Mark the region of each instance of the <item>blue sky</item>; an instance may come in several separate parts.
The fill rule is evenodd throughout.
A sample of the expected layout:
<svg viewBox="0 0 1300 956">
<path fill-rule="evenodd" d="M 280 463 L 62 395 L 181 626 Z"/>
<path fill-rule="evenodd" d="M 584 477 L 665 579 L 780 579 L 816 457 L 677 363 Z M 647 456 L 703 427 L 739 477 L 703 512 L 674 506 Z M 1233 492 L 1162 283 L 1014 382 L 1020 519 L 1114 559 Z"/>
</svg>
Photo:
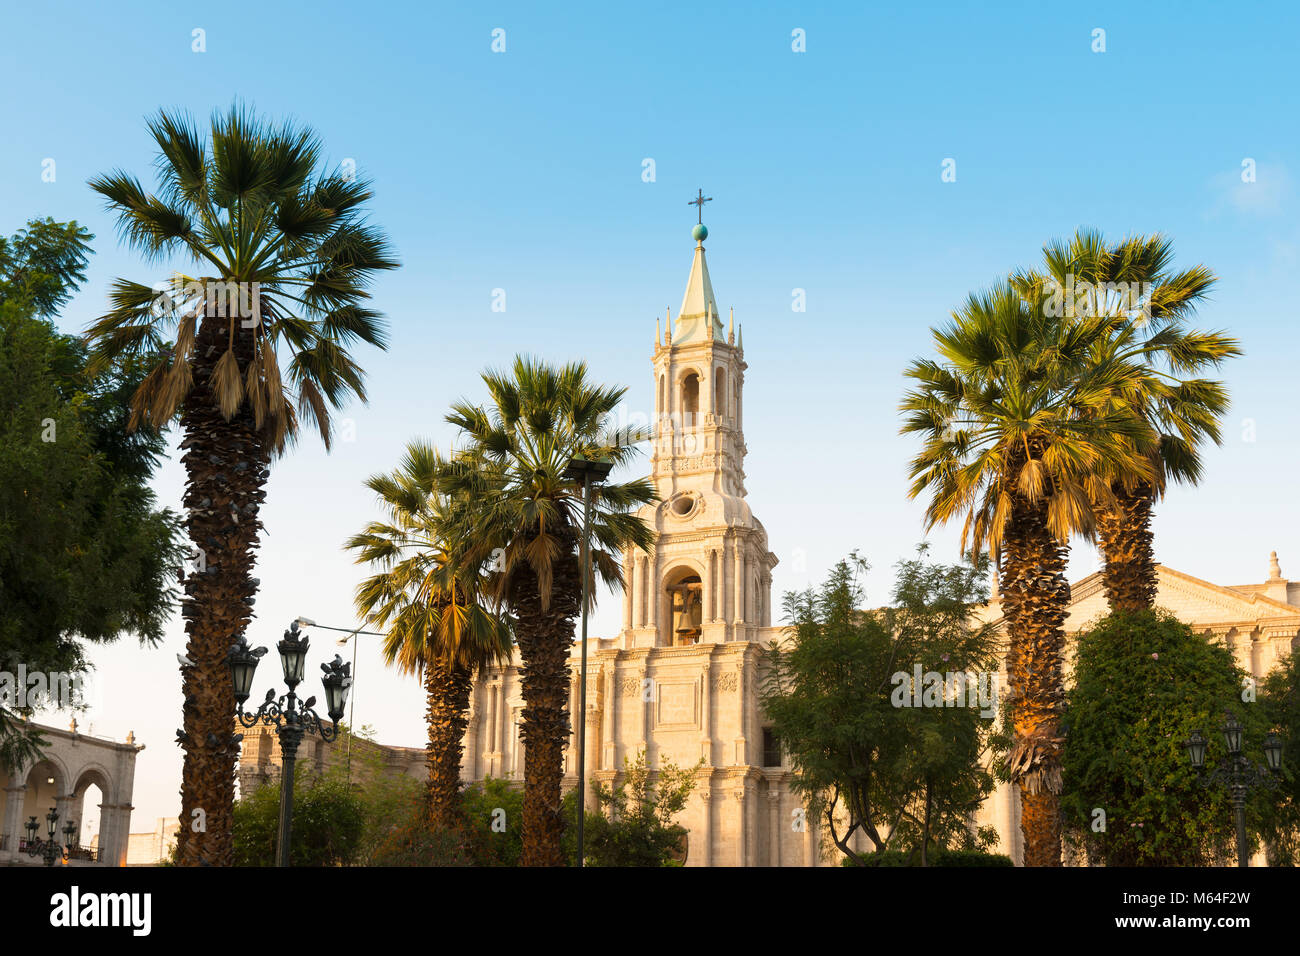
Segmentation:
<svg viewBox="0 0 1300 956">
<path fill-rule="evenodd" d="M 8 234 L 36 215 L 81 221 L 97 235 L 88 281 L 59 323 L 79 332 L 104 308 L 107 285 L 118 275 L 152 283 L 162 273 L 123 248 L 86 179 L 120 166 L 148 181 L 153 154 L 143 121 L 161 107 L 187 109 L 202 118 L 240 98 L 273 118 L 295 117 L 320 133 L 332 162 L 350 159 L 376 183 L 372 219 L 389 233 L 405 267 L 379 279 L 375 300 L 392 321 L 392 348 L 358 355 L 370 373 L 371 404 L 344 412 L 355 436 L 328 455 L 311 437 L 272 470 L 258 575 L 263 582 L 251 639 L 269 645 L 295 615 L 349 625 L 357 570 L 340 544 L 375 513 L 362 479 L 394 465 L 409 437 L 451 442 L 441 417 L 453 399 L 483 396 L 477 373 L 526 350 L 556 361 L 584 357 L 599 380 L 627 384 L 630 411 L 648 412 L 654 318 L 679 304 L 692 253 L 690 197 L 704 187 L 713 288 L 745 328 L 747 490 L 778 557 L 774 593 L 816 582 L 831 563 L 856 547 L 873 563 L 870 599 L 886 598 L 892 565 L 922 539 L 921 504 L 906 500 L 906 463 L 914 447 L 896 434 L 903 367 L 929 348 L 929 333 L 968 293 L 1037 258 L 1043 241 L 1092 225 L 1110 236 L 1163 230 L 1174 238 L 1178 265 L 1207 264 L 1222 278 L 1200 322 L 1238 335 L 1247 354 L 1225 372 L 1235 402 L 1200 489 L 1175 489 L 1156 511 L 1158 559 L 1227 585 L 1265 578 L 1269 550 L 1278 550 L 1284 572 L 1300 578 L 1300 506 L 1291 491 L 1297 469 L 1295 299 L 1291 282 L 1300 264 L 1297 174 L 1296 10 L 1291 4 L 911 4 L 871 11 L 854 4 L 457 5 L 414 3 L 310 5 L 47 2 L 9 9 L 0 54 L 11 94 L 0 107 L 0 230 Z M 162 649 L 142 652 L 131 639 L 97 652 L 99 703 L 81 729 L 145 742 L 136 777 L 134 829 L 177 811 L 180 620 Z M 384 670 L 372 645 L 361 645 L 356 716 L 389 742 L 420 746 L 423 708 L 418 683 Z M 155 481 L 163 502 L 178 507 L 183 473 L 170 461 Z M 592 632 L 611 635 L 619 623 L 618 599 L 605 599 Z M 955 530 L 932 535 L 936 557 L 955 558 Z M 1092 549 L 1075 548 L 1072 578 L 1096 569 Z M 791 311 L 793 289 L 806 289 L 807 312 Z M 493 289 L 506 290 L 506 312 L 491 312 Z M 806 31 L 806 53 L 791 51 L 793 30 Z M 1243 160 L 1255 160 L 1256 182 L 1241 182 Z M 956 182 L 941 182 L 941 164 L 955 160 Z M 491 51 L 495 28 L 505 30 L 505 53 Z M 313 659 L 335 650 L 321 631 Z M 41 181 L 44 160 L 54 159 L 55 182 Z M 654 160 L 655 182 L 642 181 L 643 160 Z M 1092 52 L 1096 28 L 1105 30 L 1105 52 Z"/>
</svg>

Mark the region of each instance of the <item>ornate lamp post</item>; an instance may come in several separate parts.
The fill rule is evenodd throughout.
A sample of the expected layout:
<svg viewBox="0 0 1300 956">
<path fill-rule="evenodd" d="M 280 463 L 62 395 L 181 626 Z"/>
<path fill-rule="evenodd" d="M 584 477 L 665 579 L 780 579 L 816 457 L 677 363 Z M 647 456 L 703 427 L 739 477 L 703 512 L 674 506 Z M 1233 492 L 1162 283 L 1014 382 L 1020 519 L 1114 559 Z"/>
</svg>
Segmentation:
<svg viewBox="0 0 1300 956">
<path fill-rule="evenodd" d="M 1243 727 L 1230 713 L 1221 729 L 1228 755 L 1217 766 L 1200 778 L 1203 786 L 1225 786 L 1229 789 L 1236 820 L 1236 835 L 1239 867 L 1248 867 L 1248 857 L 1245 806 L 1248 793 L 1256 788 L 1273 789 L 1277 787 L 1276 775 L 1281 768 L 1283 745 L 1277 734 L 1270 732 L 1263 743 L 1267 769 L 1250 761 L 1243 753 Z M 1184 744 L 1193 768 L 1198 771 L 1203 770 L 1207 748 L 1207 740 L 1195 729 Z"/>
<path fill-rule="evenodd" d="M 58 814 L 56 808 L 51 807 L 45 818 L 48 832 L 47 839 L 43 840 L 37 836 L 40 828 L 36 816 L 31 816 L 25 827 L 28 834 L 24 852 L 33 857 L 43 857 L 46 867 L 52 867 L 63 855 L 63 850 L 55 839 L 58 828 Z M 70 822 L 63 830 L 71 841 L 71 832 L 75 832 L 75 824 Z"/>
<path fill-rule="evenodd" d="M 578 753 L 577 768 L 579 792 L 577 830 L 577 866 L 582 868 L 584 855 L 585 792 L 585 739 L 587 684 L 587 643 L 590 584 L 590 513 L 593 485 L 603 482 L 612 470 L 612 462 L 575 456 L 568 465 L 562 477 L 582 483 L 583 489 L 583 526 L 580 557 L 582 576 L 580 695 L 580 712 L 578 722 Z"/>
<path fill-rule="evenodd" d="M 237 703 L 237 717 L 243 727 L 250 728 L 259 723 L 276 727 L 281 749 L 282 766 L 280 819 L 277 866 L 289 867 L 294 773 L 297 749 L 307 733 L 318 735 L 327 743 L 337 739 L 339 720 L 343 717 L 348 690 L 352 682 L 350 667 L 336 654 L 332 662 L 321 665 L 328 715 L 332 723 L 326 726 L 315 711 L 316 697 L 299 701 L 294 690 L 304 678 L 305 664 L 309 643 L 308 638 L 299 631 L 298 621 L 294 621 L 277 646 L 288 693 L 276 699 L 275 689 L 269 690 L 262 704 L 254 714 L 245 714 L 243 707 L 248 699 L 253 678 L 259 659 L 267 652 L 265 647 L 250 649 L 243 635 L 231 647 L 227 657 Z"/>
</svg>

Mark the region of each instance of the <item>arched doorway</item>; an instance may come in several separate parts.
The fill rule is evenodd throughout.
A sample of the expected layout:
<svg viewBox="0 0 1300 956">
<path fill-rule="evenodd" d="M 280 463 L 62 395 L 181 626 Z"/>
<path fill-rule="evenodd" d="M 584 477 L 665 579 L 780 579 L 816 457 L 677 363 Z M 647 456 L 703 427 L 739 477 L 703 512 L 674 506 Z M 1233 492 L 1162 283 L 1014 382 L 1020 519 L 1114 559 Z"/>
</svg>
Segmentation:
<svg viewBox="0 0 1300 956">
<path fill-rule="evenodd" d="M 685 376 L 682 382 L 682 418 L 684 427 L 691 428 L 697 424 L 699 408 L 700 378 L 694 371 Z"/>
<path fill-rule="evenodd" d="M 39 839 L 45 839 L 47 835 L 46 815 L 53 808 L 58 810 L 61 815 L 57 825 L 61 828 L 66 821 L 62 818 L 67 809 L 60 803 L 60 796 L 66 792 L 65 775 L 61 767 L 52 760 L 44 759 L 31 766 L 25 781 L 24 806 L 20 823 L 19 850 L 25 848 L 27 837 L 26 825 L 33 816 L 37 819 Z M 61 834 L 56 838 L 62 840 Z"/>
<path fill-rule="evenodd" d="M 90 768 L 83 771 L 76 785 L 69 806 L 72 821 L 77 825 L 76 856 L 82 860 L 103 859 L 105 850 L 112 856 L 113 847 L 106 846 L 106 841 L 111 842 L 111 836 L 105 828 L 102 807 L 108 803 L 111 786 L 106 774 L 100 768 Z"/>
</svg>

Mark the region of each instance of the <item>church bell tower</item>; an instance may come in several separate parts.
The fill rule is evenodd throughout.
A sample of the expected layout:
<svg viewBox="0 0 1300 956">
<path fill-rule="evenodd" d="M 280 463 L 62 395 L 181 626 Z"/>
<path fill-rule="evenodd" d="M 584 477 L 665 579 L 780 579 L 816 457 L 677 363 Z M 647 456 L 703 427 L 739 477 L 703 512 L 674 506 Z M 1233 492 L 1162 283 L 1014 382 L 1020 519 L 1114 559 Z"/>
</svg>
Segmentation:
<svg viewBox="0 0 1300 956">
<path fill-rule="evenodd" d="M 691 235 L 696 243 L 682 305 L 675 319 L 669 309 L 664 323 L 657 322 L 652 360 L 654 405 L 651 473 L 660 501 L 642 508 L 638 514 L 658 533 L 654 552 L 627 555 L 623 647 L 667 647 L 757 639 L 757 629 L 770 626 L 771 571 L 778 561 L 768 550 L 766 532 L 749 510 L 744 483 L 743 391 L 745 366 L 742 334 L 735 326 L 732 311 L 724 328 L 711 281 L 703 243 L 710 233 L 702 221 L 703 193 L 693 202 L 702 209 Z"/>
</svg>

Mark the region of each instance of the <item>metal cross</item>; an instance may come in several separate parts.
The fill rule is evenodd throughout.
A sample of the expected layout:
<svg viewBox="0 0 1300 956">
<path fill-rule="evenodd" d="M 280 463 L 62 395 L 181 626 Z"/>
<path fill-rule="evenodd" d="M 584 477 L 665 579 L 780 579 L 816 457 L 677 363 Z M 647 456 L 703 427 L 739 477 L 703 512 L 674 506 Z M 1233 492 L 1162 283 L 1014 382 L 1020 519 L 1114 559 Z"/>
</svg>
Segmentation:
<svg viewBox="0 0 1300 956">
<path fill-rule="evenodd" d="M 705 202 L 712 201 L 712 197 L 704 197 L 700 188 L 696 199 L 689 201 L 688 204 L 697 205 L 697 222 L 702 225 L 702 207 Z"/>
</svg>

